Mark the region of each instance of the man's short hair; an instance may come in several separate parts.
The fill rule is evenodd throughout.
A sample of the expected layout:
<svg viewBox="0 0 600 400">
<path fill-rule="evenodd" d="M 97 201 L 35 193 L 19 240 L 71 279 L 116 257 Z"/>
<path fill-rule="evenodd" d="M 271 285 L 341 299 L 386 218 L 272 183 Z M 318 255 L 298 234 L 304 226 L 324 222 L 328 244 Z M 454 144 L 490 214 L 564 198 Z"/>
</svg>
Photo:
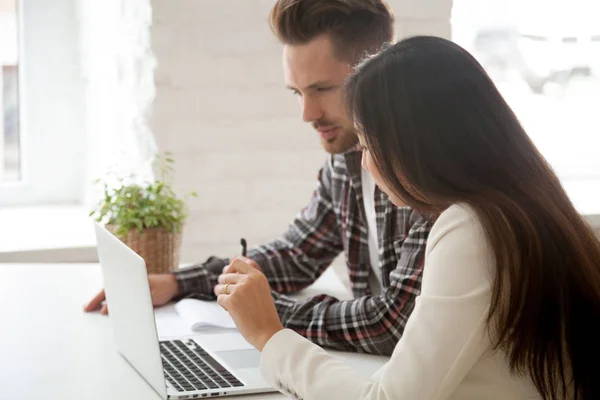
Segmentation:
<svg viewBox="0 0 600 400">
<path fill-rule="evenodd" d="M 366 55 L 376 52 L 383 44 L 392 42 L 394 37 L 394 15 L 391 9 L 384 0 L 277 0 L 270 14 L 270 23 L 272 31 L 283 44 L 290 45 L 300 45 L 305 44 L 322 35 L 328 35 L 333 45 L 336 58 L 354 64 Z"/>
</svg>

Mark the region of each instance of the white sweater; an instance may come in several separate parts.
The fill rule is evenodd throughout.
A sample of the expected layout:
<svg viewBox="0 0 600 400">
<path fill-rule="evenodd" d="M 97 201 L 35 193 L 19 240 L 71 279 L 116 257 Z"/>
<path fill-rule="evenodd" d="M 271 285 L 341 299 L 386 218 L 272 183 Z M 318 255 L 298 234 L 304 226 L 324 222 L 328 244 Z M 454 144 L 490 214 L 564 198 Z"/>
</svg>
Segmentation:
<svg viewBox="0 0 600 400">
<path fill-rule="evenodd" d="M 486 324 L 491 296 L 493 271 L 492 254 L 480 223 L 472 210 L 464 206 L 454 205 L 442 213 L 432 228 L 427 244 L 421 294 L 417 297 L 415 308 L 407 323 L 404 333 L 389 361 L 371 377 L 364 376 L 327 353 L 322 349 L 294 332 L 286 329 L 273 336 L 264 347 L 261 358 L 261 371 L 266 380 L 281 391 L 297 399 L 334 399 L 459 400 L 509 400 L 540 399 L 530 379 L 511 376 L 502 353 L 492 352 Z"/>
</svg>

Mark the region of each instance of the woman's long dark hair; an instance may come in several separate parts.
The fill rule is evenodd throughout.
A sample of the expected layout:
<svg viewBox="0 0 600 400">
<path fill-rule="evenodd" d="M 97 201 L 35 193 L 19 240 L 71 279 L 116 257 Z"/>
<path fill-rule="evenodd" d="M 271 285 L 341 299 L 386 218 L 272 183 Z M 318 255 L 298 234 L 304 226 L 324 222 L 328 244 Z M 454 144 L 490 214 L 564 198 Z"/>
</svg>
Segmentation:
<svg viewBox="0 0 600 400">
<path fill-rule="evenodd" d="M 454 203 L 470 204 L 479 218 L 495 256 L 495 278 L 488 324 L 495 346 L 506 353 L 512 371 L 517 374 L 529 374 L 543 399 L 600 399 L 600 381 L 596 366 L 600 358 L 600 242 L 584 219 L 574 208 L 557 177 L 527 135 L 514 114 L 482 67 L 468 52 L 450 41 L 435 37 L 419 36 L 400 41 L 362 62 L 346 83 L 348 111 L 362 131 L 375 163 L 389 187 L 409 205 L 422 211 L 438 214 Z"/>
</svg>

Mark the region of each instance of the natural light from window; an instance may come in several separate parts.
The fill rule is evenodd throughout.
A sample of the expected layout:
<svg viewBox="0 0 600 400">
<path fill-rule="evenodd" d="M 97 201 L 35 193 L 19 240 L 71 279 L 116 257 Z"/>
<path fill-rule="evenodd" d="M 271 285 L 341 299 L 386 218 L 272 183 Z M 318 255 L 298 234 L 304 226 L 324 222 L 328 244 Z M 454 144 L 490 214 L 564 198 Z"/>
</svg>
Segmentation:
<svg viewBox="0 0 600 400">
<path fill-rule="evenodd" d="M 17 181 L 21 179 L 19 115 L 18 54 L 17 5 L 16 0 L 0 0 L 0 182 Z"/>
<path fill-rule="evenodd" d="M 593 202 L 597 204 L 595 212 L 600 211 L 600 22 L 600 1 L 594 0 L 454 0 L 452 19 L 453 40 L 471 52 L 482 64 L 517 115 L 531 138 L 556 171 L 576 204 L 586 204 L 585 208 L 590 208 Z"/>
</svg>

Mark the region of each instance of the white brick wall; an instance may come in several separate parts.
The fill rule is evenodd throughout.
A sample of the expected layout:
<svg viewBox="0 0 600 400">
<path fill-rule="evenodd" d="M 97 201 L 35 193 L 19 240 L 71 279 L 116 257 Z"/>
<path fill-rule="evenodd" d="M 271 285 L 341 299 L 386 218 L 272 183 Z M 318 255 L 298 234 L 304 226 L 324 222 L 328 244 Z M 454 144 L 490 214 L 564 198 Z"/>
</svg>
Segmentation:
<svg viewBox="0 0 600 400">
<path fill-rule="evenodd" d="M 326 157 L 313 130 L 301 121 L 299 105 L 284 88 L 281 66 L 281 47 L 270 32 L 266 17 L 274 0 L 179 0 L 176 4 L 168 0 L 151 0 L 153 13 L 151 31 L 152 49 L 158 65 L 155 74 L 156 93 L 150 125 L 160 151 L 172 151 L 176 159 L 176 185 L 182 190 L 196 190 L 200 197 L 191 202 L 191 214 L 184 237 L 182 261 L 201 260 L 211 254 L 228 256 L 239 252 L 239 237 L 245 236 L 251 245 L 267 241 L 282 232 L 293 217 L 307 202 L 313 190 L 317 171 Z M 389 2 L 397 15 L 397 38 L 419 33 L 449 37 L 451 0 L 397 0 Z"/>
</svg>

